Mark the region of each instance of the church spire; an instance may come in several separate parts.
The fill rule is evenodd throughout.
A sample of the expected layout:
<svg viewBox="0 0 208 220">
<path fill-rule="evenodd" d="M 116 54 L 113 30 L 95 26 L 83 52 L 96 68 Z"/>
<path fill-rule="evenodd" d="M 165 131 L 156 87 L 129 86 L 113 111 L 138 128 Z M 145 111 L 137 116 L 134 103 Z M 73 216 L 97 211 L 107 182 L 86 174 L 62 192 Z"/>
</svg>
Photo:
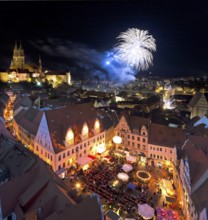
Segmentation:
<svg viewBox="0 0 208 220">
<path fill-rule="evenodd" d="M 42 62 L 40 54 L 39 57 L 39 65 L 38 69 L 39 73 L 42 73 Z"/>
</svg>

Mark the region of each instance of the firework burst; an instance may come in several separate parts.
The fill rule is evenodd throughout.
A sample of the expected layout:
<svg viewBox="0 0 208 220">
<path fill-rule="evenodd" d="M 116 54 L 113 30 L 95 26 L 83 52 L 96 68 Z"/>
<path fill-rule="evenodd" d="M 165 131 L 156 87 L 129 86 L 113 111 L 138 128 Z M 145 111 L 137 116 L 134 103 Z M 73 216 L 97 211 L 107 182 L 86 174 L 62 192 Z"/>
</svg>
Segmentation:
<svg viewBox="0 0 208 220">
<path fill-rule="evenodd" d="M 152 36 L 153 35 L 148 35 L 148 31 L 140 30 L 135 28 L 131 28 L 126 31 L 127 32 L 122 32 L 117 38 L 120 42 L 116 45 L 115 50 L 119 60 L 139 70 L 145 70 L 149 68 L 149 66 L 153 64 L 153 57 L 152 52 L 156 51 L 156 47 L 155 40 Z"/>
</svg>

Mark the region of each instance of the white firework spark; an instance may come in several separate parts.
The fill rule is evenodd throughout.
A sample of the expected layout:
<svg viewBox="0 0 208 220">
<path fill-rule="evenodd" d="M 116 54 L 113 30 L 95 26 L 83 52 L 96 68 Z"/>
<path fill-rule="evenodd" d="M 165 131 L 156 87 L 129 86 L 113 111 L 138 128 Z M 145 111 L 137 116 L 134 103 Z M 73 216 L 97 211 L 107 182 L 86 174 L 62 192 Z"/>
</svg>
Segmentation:
<svg viewBox="0 0 208 220">
<path fill-rule="evenodd" d="M 156 51 L 156 47 L 155 40 L 152 36 L 153 35 L 148 35 L 148 31 L 140 30 L 135 28 L 131 28 L 126 31 L 127 32 L 123 32 L 116 38 L 120 41 L 117 46 L 116 44 L 115 50 L 117 55 L 118 55 L 118 59 L 130 66 L 134 67 L 139 70 L 145 70 L 149 68 L 149 66 L 153 64 L 153 57 L 152 52 Z"/>
</svg>

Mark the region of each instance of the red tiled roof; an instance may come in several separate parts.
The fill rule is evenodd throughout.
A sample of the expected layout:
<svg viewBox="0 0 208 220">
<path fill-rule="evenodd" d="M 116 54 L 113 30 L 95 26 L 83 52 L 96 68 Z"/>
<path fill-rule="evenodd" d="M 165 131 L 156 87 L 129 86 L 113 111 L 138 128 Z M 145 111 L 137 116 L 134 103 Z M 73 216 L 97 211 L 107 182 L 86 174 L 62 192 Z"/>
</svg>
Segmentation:
<svg viewBox="0 0 208 220">
<path fill-rule="evenodd" d="M 208 138 L 196 136 L 191 136 L 184 146 L 185 153 L 188 159 L 188 161 L 190 172 L 191 184 L 193 187 L 196 183 L 208 169 L 208 154 L 204 151 L 208 151 Z"/>
<path fill-rule="evenodd" d="M 64 149 L 64 142 L 67 130 L 70 128 L 73 130 L 75 137 L 75 141 L 79 142 L 80 140 L 80 136 L 82 129 L 84 123 L 86 122 L 89 128 L 89 133 L 92 134 L 92 129 L 94 128 L 94 124 L 97 117 L 97 114 L 91 103 L 85 103 L 83 104 L 70 105 L 68 106 L 63 108 L 46 111 L 45 112 L 46 117 L 50 135 L 51 135 L 52 140 L 54 148 L 55 151 L 58 152 Z M 101 128 L 102 130 L 102 126 L 101 124 Z"/>
<path fill-rule="evenodd" d="M 173 147 L 181 148 L 181 147 L 184 143 L 186 139 L 186 137 L 182 129 L 183 128 L 175 128 L 164 125 L 162 125 L 151 123 L 149 127 L 148 142 L 150 144 L 158 145 L 168 147 L 174 148 Z"/>
</svg>

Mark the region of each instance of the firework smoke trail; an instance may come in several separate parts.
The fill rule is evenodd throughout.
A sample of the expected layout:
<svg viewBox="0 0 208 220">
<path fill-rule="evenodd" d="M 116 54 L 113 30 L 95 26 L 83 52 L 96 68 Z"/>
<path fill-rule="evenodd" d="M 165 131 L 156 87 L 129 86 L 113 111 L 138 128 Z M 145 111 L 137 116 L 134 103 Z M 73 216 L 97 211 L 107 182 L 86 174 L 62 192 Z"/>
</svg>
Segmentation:
<svg viewBox="0 0 208 220">
<path fill-rule="evenodd" d="M 115 51 L 118 57 L 119 60 L 123 62 L 130 66 L 135 68 L 138 70 L 146 70 L 150 67 L 149 66 L 153 64 L 153 57 L 152 52 L 156 51 L 156 47 L 155 40 L 152 36 L 153 35 L 148 35 L 148 31 L 140 30 L 135 28 L 131 28 L 126 31 L 127 32 L 123 32 L 116 38 L 120 41 L 119 42 L 115 47 Z"/>
</svg>

